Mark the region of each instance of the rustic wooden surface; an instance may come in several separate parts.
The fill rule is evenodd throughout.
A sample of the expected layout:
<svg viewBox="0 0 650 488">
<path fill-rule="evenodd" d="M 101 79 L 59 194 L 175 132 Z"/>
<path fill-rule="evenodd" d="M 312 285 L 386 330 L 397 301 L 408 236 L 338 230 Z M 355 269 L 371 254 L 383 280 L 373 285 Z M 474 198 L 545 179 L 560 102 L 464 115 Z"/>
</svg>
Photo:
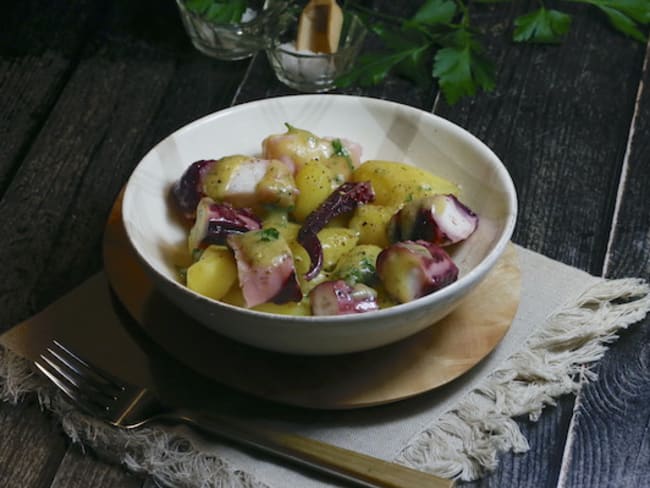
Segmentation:
<svg viewBox="0 0 650 488">
<path fill-rule="evenodd" d="M 193 119 L 232 104 L 292 92 L 275 81 L 264 56 L 232 63 L 215 61 L 196 52 L 189 43 L 172 2 L 110 0 L 29 0 L 4 4 L 0 20 L 0 225 L 4 233 L 0 245 L 0 331 L 27 317 L 95 273 L 101 266 L 101 233 L 112 202 L 140 157 L 165 135 Z M 470 130 L 494 149 L 512 173 L 520 197 L 520 215 L 514 242 L 593 273 L 610 277 L 638 276 L 650 279 L 650 208 L 647 190 L 650 183 L 650 82 L 647 47 L 613 32 L 600 15 L 583 5 L 557 2 L 576 13 L 566 44 L 546 47 L 514 45 L 508 39 L 512 18 L 536 4 L 532 1 L 476 6 L 475 19 L 490 25 L 488 49 L 498 66 L 498 89 L 449 107 L 433 90 L 415 89 L 403 80 L 391 79 L 379 87 L 346 92 L 384 98 L 435 111 Z M 626 332 L 596 368 L 601 380 L 583 388 L 577 397 L 564 397 L 536 423 L 519 420 L 532 448 L 524 455 L 503 454 L 497 471 L 467 486 L 540 487 L 650 486 L 650 319 L 646 321 Z M 0 404 L 0 485 L 10 488 L 147 486 L 149 482 L 79 451 L 32 399 L 17 406 Z"/>
</svg>

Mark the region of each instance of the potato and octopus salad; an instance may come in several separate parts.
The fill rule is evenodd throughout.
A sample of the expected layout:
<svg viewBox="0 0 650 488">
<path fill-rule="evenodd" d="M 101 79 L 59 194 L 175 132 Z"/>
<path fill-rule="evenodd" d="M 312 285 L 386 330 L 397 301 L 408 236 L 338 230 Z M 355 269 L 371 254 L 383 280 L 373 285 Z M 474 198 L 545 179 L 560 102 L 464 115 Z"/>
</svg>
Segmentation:
<svg viewBox="0 0 650 488">
<path fill-rule="evenodd" d="M 204 296 L 233 305 L 266 312 L 294 315 L 335 315 L 367 312 L 410 301 L 444 287 L 458 279 L 458 269 L 444 248 L 468 238 L 478 226 L 478 216 L 457 199 L 459 188 L 453 183 L 416 167 L 400 162 L 371 160 L 361 163 L 361 146 L 346 139 L 322 137 L 287 124 L 287 132 L 263 139 L 261 156 L 229 155 L 217 160 L 195 161 L 172 187 L 172 200 L 191 228 L 187 240 L 192 263 L 179 274 L 187 287 Z"/>
</svg>

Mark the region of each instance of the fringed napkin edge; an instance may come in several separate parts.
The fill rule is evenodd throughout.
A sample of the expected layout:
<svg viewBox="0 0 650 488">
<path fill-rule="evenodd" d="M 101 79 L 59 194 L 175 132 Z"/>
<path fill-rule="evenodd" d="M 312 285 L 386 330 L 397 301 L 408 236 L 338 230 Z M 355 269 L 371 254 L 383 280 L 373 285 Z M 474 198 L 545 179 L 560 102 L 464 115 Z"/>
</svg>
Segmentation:
<svg viewBox="0 0 650 488">
<path fill-rule="evenodd" d="M 532 421 L 537 421 L 545 405 L 555 405 L 557 398 L 565 394 L 577 392 L 584 383 L 598 379 L 597 375 L 590 367 L 603 357 L 609 345 L 618 338 L 618 332 L 642 320 L 650 310 L 650 287 L 643 280 L 628 278 L 615 280 L 602 280 L 585 291 L 574 304 L 554 314 L 544 325 L 533 332 L 522 350 L 514 354 L 497 369 L 484 378 L 478 386 L 463 397 L 456 407 L 444 414 L 418 435 L 400 452 L 395 461 L 423 471 L 428 471 L 444 477 L 472 481 L 497 467 L 499 453 L 510 451 L 521 453 L 529 449 L 528 442 L 513 418 L 527 414 Z"/>
</svg>

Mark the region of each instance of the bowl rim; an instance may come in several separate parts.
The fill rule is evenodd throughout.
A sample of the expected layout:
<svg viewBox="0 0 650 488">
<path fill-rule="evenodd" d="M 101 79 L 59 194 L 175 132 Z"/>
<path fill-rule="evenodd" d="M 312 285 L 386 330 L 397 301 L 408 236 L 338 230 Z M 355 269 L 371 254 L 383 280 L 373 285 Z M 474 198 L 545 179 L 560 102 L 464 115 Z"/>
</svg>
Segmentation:
<svg viewBox="0 0 650 488">
<path fill-rule="evenodd" d="M 345 103 L 360 101 L 365 104 L 378 105 L 397 108 L 406 112 L 432 118 L 476 147 L 489 159 L 505 189 L 503 193 L 507 196 L 506 217 L 503 231 L 490 251 L 481 261 L 451 284 L 435 292 L 411 301 L 375 311 L 357 314 L 318 316 L 299 316 L 278 314 L 244 308 L 209 298 L 191 290 L 177 280 L 171 279 L 156 268 L 143 254 L 133 238 L 126 212 L 122 211 L 122 220 L 129 241 L 139 259 L 149 271 L 153 272 L 181 293 L 188 295 L 194 300 L 208 303 L 231 312 L 240 313 L 253 318 L 279 321 L 284 328 L 289 328 L 318 323 L 334 328 L 365 322 L 375 317 L 390 320 L 421 308 L 425 309 L 433 302 L 451 300 L 458 290 L 479 282 L 482 275 L 486 274 L 496 263 L 504 251 L 514 231 L 517 219 L 518 205 L 516 190 L 513 180 L 505 165 L 487 145 L 467 130 L 443 117 L 427 111 L 397 102 L 372 97 L 341 94 L 301 94 L 273 97 L 252 101 L 228 107 L 203 116 L 177 129 L 158 142 L 142 157 L 134 168 L 126 183 L 123 198 L 123 209 L 129 208 L 129 202 L 133 198 L 135 174 L 142 163 L 167 139 L 190 131 L 215 119 L 226 117 L 235 112 L 248 110 L 257 106 L 282 102 L 293 103 L 326 97 Z"/>
</svg>

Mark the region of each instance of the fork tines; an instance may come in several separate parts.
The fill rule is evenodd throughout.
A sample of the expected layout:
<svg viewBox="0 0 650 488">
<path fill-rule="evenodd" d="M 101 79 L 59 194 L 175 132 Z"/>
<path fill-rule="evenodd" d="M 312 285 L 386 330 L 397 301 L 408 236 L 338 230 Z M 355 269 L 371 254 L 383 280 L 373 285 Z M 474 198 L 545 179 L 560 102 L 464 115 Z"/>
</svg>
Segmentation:
<svg viewBox="0 0 650 488">
<path fill-rule="evenodd" d="M 110 375 L 91 366 L 83 359 L 55 339 L 51 343 L 35 362 L 36 367 L 51 381 L 74 403 L 82 409 L 93 415 L 100 416 L 106 415 L 110 409 L 110 404 L 124 388 L 120 383 L 113 379 Z"/>
</svg>

